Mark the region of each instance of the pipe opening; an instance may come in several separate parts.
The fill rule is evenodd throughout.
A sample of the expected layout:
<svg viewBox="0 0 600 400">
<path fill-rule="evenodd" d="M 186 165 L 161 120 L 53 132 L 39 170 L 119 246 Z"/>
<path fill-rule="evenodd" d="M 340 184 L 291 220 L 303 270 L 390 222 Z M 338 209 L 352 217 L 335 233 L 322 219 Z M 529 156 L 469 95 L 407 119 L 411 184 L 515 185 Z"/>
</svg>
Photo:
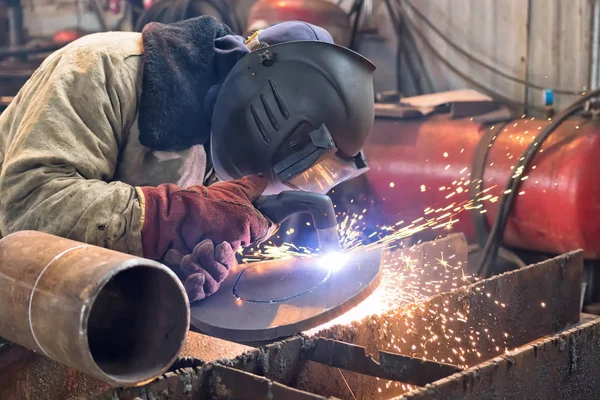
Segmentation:
<svg viewBox="0 0 600 400">
<path fill-rule="evenodd" d="M 106 374 L 115 379 L 131 382 L 140 382 L 154 377 L 170 364 L 180 349 L 188 329 L 186 299 L 173 277 L 163 270 L 141 265 L 119 272 L 104 286 L 92 305 L 88 322 L 88 341 L 91 354 L 98 367 Z"/>
</svg>

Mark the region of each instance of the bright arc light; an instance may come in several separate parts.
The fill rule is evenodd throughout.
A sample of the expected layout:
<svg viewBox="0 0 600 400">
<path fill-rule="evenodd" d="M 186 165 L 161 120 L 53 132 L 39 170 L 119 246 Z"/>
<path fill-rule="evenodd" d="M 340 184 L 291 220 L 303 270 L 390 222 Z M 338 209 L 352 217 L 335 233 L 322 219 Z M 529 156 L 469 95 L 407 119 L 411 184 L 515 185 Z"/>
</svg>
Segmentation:
<svg viewBox="0 0 600 400">
<path fill-rule="evenodd" d="M 348 254 L 343 253 L 339 252 L 330 252 L 320 257 L 318 264 L 321 268 L 327 269 L 334 272 L 342 268 L 347 262 L 349 258 Z"/>
</svg>

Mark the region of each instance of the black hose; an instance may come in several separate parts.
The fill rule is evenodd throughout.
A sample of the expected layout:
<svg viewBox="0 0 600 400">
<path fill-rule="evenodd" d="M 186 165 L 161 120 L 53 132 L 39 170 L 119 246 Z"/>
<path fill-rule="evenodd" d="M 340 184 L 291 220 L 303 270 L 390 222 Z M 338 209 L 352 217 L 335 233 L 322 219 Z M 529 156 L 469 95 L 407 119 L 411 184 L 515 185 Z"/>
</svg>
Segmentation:
<svg viewBox="0 0 600 400">
<path fill-rule="evenodd" d="M 397 40 L 396 65 L 396 69 L 397 89 L 398 93 L 402 93 L 402 55 L 406 60 L 407 71 L 411 79 L 418 94 L 423 94 L 424 92 L 419 75 L 416 70 L 408 54 L 409 53 L 403 50 L 407 43 L 405 36 L 409 32 L 405 29 L 405 25 L 402 20 L 402 16 L 392 5 L 390 0 L 385 0 L 385 4 L 387 8 L 391 21 L 393 25 Z M 420 72 L 428 79 L 424 65 L 421 65 Z"/>
<path fill-rule="evenodd" d="M 350 16 L 355 12 L 355 16 L 351 33 L 349 48 L 356 51 L 356 44 L 358 29 L 363 8 L 364 4 L 364 0 L 356 0 L 353 4 L 352 10 L 350 12 Z"/>
<path fill-rule="evenodd" d="M 517 194 L 524 173 L 528 169 L 538 150 L 554 130 L 564 121 L 584 108 L 586 102 L 595 97 L 600 96 L 600 89 L 597 89 L 579 98 L 566 109 L 561 112 L 554 118 L 550 124 L 546 126 L 524 152 L 515 166 L 514 173 L 507 182 L 504 190 L 495 221 L 487 240 L 477 270 L 478 275 L 485 277 L 490 276 L 492 272 L 492 264 L 497 255 L 500 244 L 504 236 L 505 228 Z"/>
</svg>

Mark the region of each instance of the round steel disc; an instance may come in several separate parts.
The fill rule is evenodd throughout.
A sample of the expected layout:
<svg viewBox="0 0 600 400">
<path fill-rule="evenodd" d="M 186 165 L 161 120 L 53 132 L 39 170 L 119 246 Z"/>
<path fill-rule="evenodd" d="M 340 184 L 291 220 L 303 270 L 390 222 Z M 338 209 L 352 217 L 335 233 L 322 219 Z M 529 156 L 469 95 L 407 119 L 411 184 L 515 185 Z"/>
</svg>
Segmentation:
<svg viewBox="0 0 600 400">
<path fill-rule="evenodd" d="M 191 324 L 198 330 L 206 334 L 223 339 L 240 342 L 253 342 L 271 340 L 311 329 L 331 320 L 351 309 L 372 293 L 379 284 L 381 265 L 381 248 L 333 257 L 328 256 L 269 261 L 238 265 L 233 268 L 217 293 L 191 306 Z M 344 258 L 345 264 L 337 265 Z"/>
</svg>

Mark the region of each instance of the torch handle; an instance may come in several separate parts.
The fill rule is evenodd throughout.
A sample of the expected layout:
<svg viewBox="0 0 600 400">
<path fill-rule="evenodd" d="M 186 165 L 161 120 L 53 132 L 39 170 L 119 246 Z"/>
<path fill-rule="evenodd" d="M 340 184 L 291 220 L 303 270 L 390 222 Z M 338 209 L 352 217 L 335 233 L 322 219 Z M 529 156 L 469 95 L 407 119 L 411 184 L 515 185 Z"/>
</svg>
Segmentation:
<svg viewBox="0 0 600 400">
<path fill-rule="evenodd" d="M 275 223 L 280 224 L 292 215 L 299 213 L 307 213 L 312 216 L 316 229 L 326 229 L 338 226 L 333 205 L 331 200 L 327 195 L 309 192 L 295 191 L 284 191 L 276 195 L 262 196 L 256 201 L 254 205 L 261 213 L 269 218 Z"/>
</svg>

